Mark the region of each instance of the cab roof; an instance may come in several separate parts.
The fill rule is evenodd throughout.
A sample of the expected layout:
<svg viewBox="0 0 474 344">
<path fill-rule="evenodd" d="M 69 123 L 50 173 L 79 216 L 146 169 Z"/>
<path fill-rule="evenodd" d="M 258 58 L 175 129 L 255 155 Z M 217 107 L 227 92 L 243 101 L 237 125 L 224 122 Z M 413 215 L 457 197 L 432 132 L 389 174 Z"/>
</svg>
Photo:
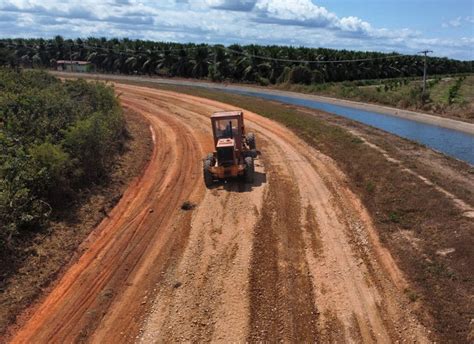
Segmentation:
<svg viewBox="0 0 474 344">
<path fill-rule="evenodd" d="M 236 117 L 241 116 L 242 112 L 241 110 L 234 110 L 230 111 L 222 111 L 214 112 L 211 116 L 211 118 L 230 117 Z"/>
</svg>

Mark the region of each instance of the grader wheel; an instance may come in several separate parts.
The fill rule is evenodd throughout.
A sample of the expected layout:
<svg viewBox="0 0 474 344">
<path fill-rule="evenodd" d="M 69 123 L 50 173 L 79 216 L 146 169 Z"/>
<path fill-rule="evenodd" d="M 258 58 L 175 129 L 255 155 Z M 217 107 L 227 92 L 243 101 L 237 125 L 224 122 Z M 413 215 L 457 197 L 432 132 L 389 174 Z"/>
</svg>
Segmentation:
<svg viewBox="0 0 474 344">
<path fill-rule="evenodd" d="M 212 161 L 211 159 L 207 159 L 204 161 L 203 168 L 203 175 L 205 184 L 207 188 L 209 188 L 213 185 L 213 181 L 214 183 L 212 172 L 211 174 L 210 169 L 212 165 Z"/>
<path fill-rule="evenodd" d="M 246 135 L 246 139 L 250 149 L 253 150 L 257 149 L 256 148 L 256 142 L 255 135 L 254 133 L 250 133 Z"/>
<path fill-rule="evenodd" d="M 244 177 L 245 175 L 245 181 L 248 183 L 252 183 L 254 182 L 255 168 L 254 163 L 254 159 L 251 157 L 246 157 L 245 160 L 245 172 Z"/>
</svg>

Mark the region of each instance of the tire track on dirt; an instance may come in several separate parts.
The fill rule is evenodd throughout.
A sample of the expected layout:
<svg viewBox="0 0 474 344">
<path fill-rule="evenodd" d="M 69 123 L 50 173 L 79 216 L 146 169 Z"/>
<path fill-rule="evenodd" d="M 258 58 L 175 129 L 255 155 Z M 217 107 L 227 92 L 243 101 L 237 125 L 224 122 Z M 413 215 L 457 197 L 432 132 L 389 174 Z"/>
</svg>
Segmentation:
<svg viewBox="0 0 474 344">
<path fill-rule="evenodd" d="M 369 217 L 333 161 L 307 145 L 286 128 L 256 114 L 245 112 L 246 123 L 256 134 L 264 157 L 257 160 L 257 179 L 252 186 L 236 182 L 222 183 L 206 191 L 202 182 L 200 157 L 212 149 L 209 116 L 215 110 L 230 109 L 227 105 L 210 100 L 142 87 L 116 84 L 116 89 L 121 95 L 122 104 L 145 116 L 155 132 L 156 140 L 152 158 L 143 176 L 132 185 L 112 213 L 95 231 L 97 236 L 81 258 L 63 277 L 16 336 L 12 342 L 86 342 L 254 341 L 390 342 L 400 340 L 425 342 L 425 332 L 410 313 L 412 308 L 403 293 L 406 282 L 387 250 L 380 245 Z M 198 205 L 192 212 L 183 213 L 178 207 L 188 198 Z"/>
<path fill-rule="evenodd" d="M 166 283 L 156 286 L 159 290 L 150 316 L 145 324 L 142 338 L 142 342 L 154 342 L 158 339 L 163 342 L 221 340 L 228 338 L 245 340 L 247 331 L 248 297 L 246 292 L 248 281 L 248 268 L 250 257 L 252 238 L 252 230 L 262 206 L 263 191 L 265 186 L 265 174 L 263 164 L 257 160 L 256 169 L 256 182 L 251 186 L 232 181 L 218 185 L 208 192 L 200 206 L 194 211 L 188 245 L 178 266 L 167 273 Z M 188 110 L 181 107 L 182 101 L 176 105 L 147 95 L 147 101 L 156 104 L 186 121 L 198 121 L 198 123 L 192 122 L 194 129 L 210 137 L 209 112 L 196 113 L 192 108 Z M 168 289 L 168 285 L 178 286 Z"/>
<path fill-rule="evenodd" d="M 197 202 L 202 196 L 202 189 L 194 181 L 199 172 L 199 158 L 202 154 L 199 142 L 191 132 L 170 116 L 148 112 L 141 109 L 141 113 L 149 120 L 155 133 L 156 141 L 152 157 L 144 174 L 129 188 L 117 206 L 95 231 L 97 236 L 76 264 L 71 267 L 25 325 L 17 334 L 13 342 L 65 342 L 81 341 L 89 338 L 104 319 L 114 319 L 113 328 L 124 329 L 127 336 L 137 328 L 137 314 L 144 312 L 140 302 L 136 302 L 143 294 L 152 279 L 156 283 L 156 275 L 149 275 L 158 255 L 167 249 L 163 247 L 176 233 L 171 232 L 171 224 L 178 217 L 180 204 L 185 200 L 192 198 Z M 117 337 L 123 339 L 120 335 L 121 331 L 110 331 L 108 327 L 109 339 Z M 112 302 L 122 295 L 127 295 L 128 302 Z M 124 304 L 129 308 L 122 313 Z M 123 103 L 132 107 L 133 103 Z M 97 338 L 101 337 L 99 330 Z"/>
<path fill-rule="evenodd" d="M 278 171 L 282 172 L 282 165 L 289 166 L 291 179 L 298 187 L 303 208 L 313 209 L 312 219 L 305 225 L 311 234 L 311 222 L 318 225 L 313 229 L 320 239 L 319 245 L 315 245 L 311 235 L 303 235 L 307 261 L 309 265 L 316 297 L 315 306 L 319 311 L 319 331 L 323 340 L 363 341 L 368 342 L 399 340 L 406 338 L 422 342 L 426 340 L 426 333 L 411 313 L 411 306 L 404 296 L 402 288 L 407 285 L 390 255 L 379 243 L 369 217 L 355 196 L 346 188 L 344 178 L 331 160 L 309 147 L 287 130 L 268 120 L 254 114 L 245 113 L 248 121 L 259 134 L 274 145 L 280 147 L 281 152 L 272 156 L 271 150 L 264 151 L 264 157 L 278 165 Z M 179 106 L 201 108 L 209 112 L 224 107 L 220 103 L 188 96 L 189 104 L 181 98 Z M 264 316 L 277 324 L 279 312 L 273 311 L 274 316 L 265 312 Z M 178 100 L 178 95 L 158 92 L 171 102 Z M 298 340 L 297 336 L 291 337 L 291 330 L 284 330 L 287 339 Z M 279 264 L 289 264 L 286 256 Z M 265 287 L 274 288 L 274 280 Z M 311 252 L 313 248 L 319 246 L 318 252 Z M 273 225 L 267 225 L 267 230 L 272 230 Z"/>
<path fill-rule="evenodd" d="M 184 301 L 180 291 L 160 295 L 149 320 L 143 337 L 145 342 L 152 341 L 159 337 L 162 341 L 225 339 L 240 340 L 266 338 L 277 338 L 278 333 L 283 340 L 300 339 L 309 341 L 316 338 L 316 323 L 317 314 L 312 302 L 307 301 L 312 298 L 312 287 L 304 257 L 304 248 L 301 235 L 297 235 L 300 224 L 299 196 L 288 174 L 284 176 L 278 172 L 283 166 L 272 166 L 271 173 L 274 179 L 272 191 L 265 195 L 265 207 L 260 209 L 259 224 L 244 227 L 237 220 L 253 211 L 235 202 L 232 191 L 235 186 L 241 188 L 243 184 L 235 184 L 223 191 L 227 194 L 221 208 L 214 206 L 213 196 L 219 196 L 215 189 L 202 203 L 214 211 L 213 217 L 222 219 L 217 228 L 220 232 L 239 233 L 243 231 L 253 231 L 255 238 L 247 236 L 242 245 L 253 249 L 252 262 L 247 258 L 242 270 L 250 270 L 251 276 L 244 279 L 243 292 L 235 288 L 235 284 L 243 283 L 230 274 L 226 277 L 215 274 L 215 263 L 207 256 L 203 257 L 202 251 L 208 251 L 217 256 L 220 267 L 226 266 L 225 261 L 215 250 L 208 249 L 209 245 L 190 239 L 189 245 L 192 259 L 185 259 L 182 264 L 188 275 L 193 271 L 192 275 L 205 276 L 206 281 L 199 283 L 195 281 L 179 288 L 188 299 Z M 206 105 L 185 103 L 182 98 L 179 102 L 170 99 L 170 94 L 160 94 L 160 99 L 152 92 L 146 92 L 145 100 L 168 110 L 178 116 L 188 113 L 201 118 L 205 121 L 201 125 L 205 127 L 209 134 L 209 114 L 226 106 L 208 108 Z M 235 310 L 230 310 L 228 298 L 225 305 L 218 301 L 223 296 L 214 287 L 224 282 L 250 303 L 250 308 L 244 303 L 241 307 L 247 308 L 247 312 L 240 316 L 235 316 Z M 277 275 L 274 284 L 266 285 L 259 293 L 258 299 L 249 297 L 249 289 L 258 289 L 262 281 L 261 276 Z M 205 232 L 197 237 L 212 237 L 212 233 L 206 233 L 206 223 L 198 223 L 192 228 L 197 232 Z M 276 322 L 267 316 L 269 323 L 257 321 L 266 318 L 261 309 L 280 314 Z M 189 276 L 182 272 L 173 276 L 171 280 L 189 280 Z M 260 145 L 273 150 L 262 134 L 259 138 Z M 266 265 L 264 261 L 282 266 L 275 270 Z M 233 212 L 233 221 L 225 220 L 226 212 Z M 275 331 L 264 330 L 270 323 L 274 323 Z M 223 252 L 230 250 L 228 246 L 222 244 L 222 238 L 220 245 Z M 265 332 L 263 337 L 255 329 L 260 326 Z M 242 324 L 242 317 L 244 321 L 243 326 L 234 326 L 230 330 L 228 324 Z M 214 322 L 226 324 L 226 327 L 213 326 Z M 210 288 L 205 285 L 211 280 L 214 288 Z M 258 194 L 254 184 L 251 194 Z M 248 198 L 240 192 L 238 199 Z M 245 330 L 249 321 L 251 329 Z M 236 248 L 237 255 L 243 249 Z M 270 222 L 275 229 L 269 230 Z M 256 272 L 257 266 L 263 274 Z M 197 308 L 203 312 L 193 312 Z M 312 317 L 312 321 L 308 322 L 308 317 Z M 252 222 L 256 223 L 256 216 Z M 182 310 L 186 310 L 184 317 Z M 248 337 L 252 330 L 253 335 Z"/>
<path fill-rule="evenodd" d="M 274 161 L 270 163 L 271 158 L 266 158 L 269 174 L 269 187 L 265 196 L 265 205 L 254 231 L 255 235 L 251 265 L 250 280 L 250 301 L 251 305 L 250 322 L 251 326 L 247 341 L 252 342 L 281 342 L 313 342 L 319 340 L 317 324 L 318 316 L 314 300 L 314 292 L 307 260 L 305 258 L 305 248 L 301 223 L 301 210 L 299 192 L 289 176 L 288 166 L 284 164 L 273 165 Z M 272 150 L 278 150 L 277 147 L 271 147 L 272 143 L 266 142 L 263 151 L 267 154 Z M 281 154 L 277 152 L 272 158 Z"/>
<path fill-rule="evenodd" d="M 145 278 L 149 275 L 159 275 L 153 272 L 153 268 L 165 265 L 155 263 L 164 259 L 166 249 L 164 246 L 165 242 L 170 248 L 175 240 L 174 236 L 178 233 L 173 231 L 170 238 L 166 240 L 158 234 L 157 238 L 152 241 L 155 246 L 151 248 L 134 275 L 129 279 L 131 285 L 117 298 L 109 309 L 99 328 L 93 335 L 92 340 L 98 342 L 108 341 L 115 337 L 110 335 L 109 331 L 119 323 L 123 323 L 126 327 L 121 328 L 122 334 L 136 333 L 139 327 L 140 321 L 131 321 L 143 314 L 143 309 L 139 309 L 135 316 L 129 315 L 135 304 L 146 305 L 148 297 L 152 297 L 153 280 Z M 192 128 L 178 121 L 166 111 L 159 111 L 149 105 L 137 102 L 136 98 L 130 97 L 124 97 L 122 101 L 124 105 L 132 107 L 142 113 L 152 113 L 160 118 L 164 118 L 176 128 L 175 133 L 180 133 L 170 139 L 172 145 L 182 144 L 183 150 L 171 158 L 180 170 L 176 177 L 172 175 L 162 192 L 165 197 L 156 200 L 157 204 L 161 203 L 167 204 L 176 210 L 183 201 L 189 198 L 191 187 L 187 188 L 191 180 L 201 177 L 197 170 L 199 151 L 196 150 L 196 144 L 201 139 L 193 133 Z M 173 220 L 173 214 L 168 217 L 162 217 L 163 221 L 155 224 L 158 228 L 169 228 L 180 229 L 184 226 Z M 189 159 L 188 154 L 196 155 L 188 171 L 183 160 Z M 171 182 L 184 187 L 179 190 L 167 190 Z M 124 336 L 117 335 L 117 341 Z M 149 281 L 146 285 L 141 281 Z M 158 208 L 156 212 L 162 212 Z M 183 222 L 189 222 L 188 218 Z M 127 317 L 122 316 L 128 313 Z M 155 119 L 151 117 L 151 122 Z"/>
</svg>

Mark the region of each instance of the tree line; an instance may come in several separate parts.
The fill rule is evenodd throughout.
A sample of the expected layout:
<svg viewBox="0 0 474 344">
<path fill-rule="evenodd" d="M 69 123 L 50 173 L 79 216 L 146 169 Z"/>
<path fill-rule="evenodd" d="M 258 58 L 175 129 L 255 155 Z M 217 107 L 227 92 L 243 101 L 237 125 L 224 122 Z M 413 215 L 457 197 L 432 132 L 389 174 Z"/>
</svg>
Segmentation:
<svg viewBox="0 0 474 344">
<path fill-rule="evenodd" d="M 41 229 L 57 209 L 65 209 L 77 199 L 78 192 L 94 184 L 100 183 L 107 179 L 109 167 L 117 154 L 121 151 L 125 137 L 124 121 L 122 111 L 111 87 L 98 83 L 89 83 L 82 80 L 63 82 L 45 72 L 37 71 L 18 71 L 6 68 L 0 68 L 0 249 L 14 249 L 16 240 L 24 234 Z"/>
<path fill-rule="evenodd" d="M 125 39 L 89 38 L 71 40 L 58 36 L 53 39 L 0 39 L 0 65 L 49 68 L 54 68 L 57 60 L 83 60 L 93 62 L 98 72 L 146 75 L 157 75 L 166 77 L 207 78 L 216 81 L 223 81 L 257 83 L 264 85 L 282 83 L 296 83 L 307 84 L 387 78 L 414 77 L 423 75 L 423 57 L 419 56 L 329 49 L 283 46 L 241 45 L 235 44 L 230 46 L 201 44 L 186 44 Z M 428 57 L 429 75 L 438 74 L 473 73 L 473 61 L 462 61 L 446 58 Z M 314 63 L 307 61 L 339 61 L 369 59 L 365 61 L 326 63 Z"/>
</svg>

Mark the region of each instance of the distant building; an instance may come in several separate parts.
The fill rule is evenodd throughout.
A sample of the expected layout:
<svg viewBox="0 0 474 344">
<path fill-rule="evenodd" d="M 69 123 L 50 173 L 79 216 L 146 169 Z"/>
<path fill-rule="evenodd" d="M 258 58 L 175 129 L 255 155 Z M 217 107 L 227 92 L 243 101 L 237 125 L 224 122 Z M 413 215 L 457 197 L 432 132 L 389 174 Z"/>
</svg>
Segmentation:
<svg viewBox="0 0 474 344">
<path fill-rule="evenodd" d="M 95 66 L 91 63 L 87 61 L 63 60 L 58 60 L 56 63 L 58 72 L 59 71 L 78 72 L 89 72 L 93 71 L 94 67 Z"/>
</svg>

